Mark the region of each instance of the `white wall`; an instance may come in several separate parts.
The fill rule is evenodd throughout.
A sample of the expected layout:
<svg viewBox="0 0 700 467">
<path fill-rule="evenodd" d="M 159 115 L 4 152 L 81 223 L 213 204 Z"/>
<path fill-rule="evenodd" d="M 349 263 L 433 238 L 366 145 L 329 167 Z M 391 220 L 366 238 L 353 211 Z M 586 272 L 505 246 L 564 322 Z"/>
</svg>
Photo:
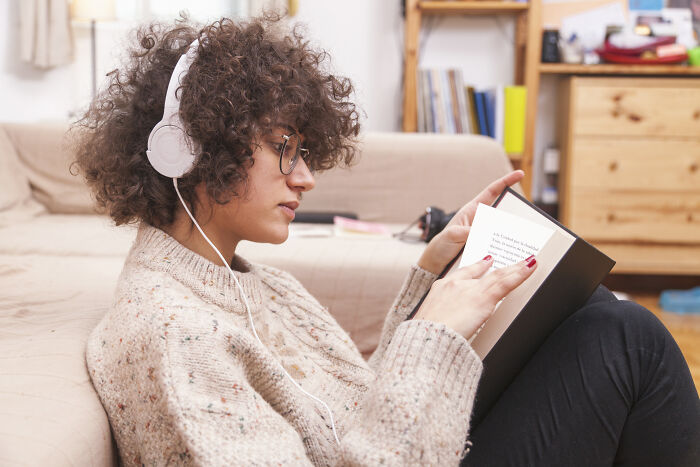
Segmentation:
<svg viewBox="0 0 700 467">
<path fill-rule="evenodd" d="M 363 119 L 365 131 L 401 131 L 403 36 L 403 19 L 400 14 L 400 0 L 299 0 L 299 11 L 293 21 L 307 24 L 308 37 L 317 45 L 329 51 L 334 71 L 351 78 L 357 89 L 356 98 L 365 115 Z M 90 38 L 88 25 L 74 25 L 76 61 L 71 65 L 44 72 L 20 62 L 17 42 L 19 0 L 0 0 L 0 27 L 3 32 L 0 50 L 0 121 L 30 121 L 50 119 L 70 119 L 90 98 Z M 514 21 L 508 16 L 437 17 L 424 21 L 420 54 L 420 67 L 461 67 L 468 82 L 478 86 L 513 83 L 513 47 Z M 118 63 L 119 52 L 126 40 L 125 35 L 130 26 L 124 23 L 97 23 L 97 57 L 98 80 Z M 553 140 L 554 79 L 545 79 L 541 89 L 536 156 Z"/>
</svg>

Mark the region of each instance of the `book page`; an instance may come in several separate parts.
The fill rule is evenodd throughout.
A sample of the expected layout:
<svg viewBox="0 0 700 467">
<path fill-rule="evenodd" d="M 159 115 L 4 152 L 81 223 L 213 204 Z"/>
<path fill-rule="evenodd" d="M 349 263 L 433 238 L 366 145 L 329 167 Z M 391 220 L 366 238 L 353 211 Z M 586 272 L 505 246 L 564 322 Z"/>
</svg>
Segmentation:
<svg viewBox="0 0 700 467">
<path fill-rule="evenodd" d="M 488 272 L 504 267 L 525 259 L 531 255 L 537 255 L 554 233 L 554 230 L 520 217 L 483 204 L 479 204 L 476 212 L 460 263 L 459 268 L 473 264 L 481 260 L 487 255 L 491 255 L 494 260 L 492 265 Z"/>
</svg>

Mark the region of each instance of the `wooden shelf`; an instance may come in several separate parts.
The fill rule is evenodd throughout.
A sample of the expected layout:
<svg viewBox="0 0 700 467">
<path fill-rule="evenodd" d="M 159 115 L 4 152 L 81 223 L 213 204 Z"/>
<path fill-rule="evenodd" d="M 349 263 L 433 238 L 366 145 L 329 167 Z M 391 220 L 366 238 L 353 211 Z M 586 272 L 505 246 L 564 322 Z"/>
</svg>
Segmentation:
<svg viewBox="0 0 700 467">
<path fill-rule="evenodd" d="M 516 14 L 524 11 L 528 9 L 529 3 L 525 2 L 480 0 L 467 0 L 465 1 L 422 1 L 418 2 L 418 7 L 421 13 L 435 15 L 443 14 L 450 15 L 463 13 L 464 14 L 482 14 L 486 15 L 493 14 L 504 14 L 511 13 Z"/>
<path fill-rule="evenodd" d="M 591 75 L 595 74 L 600 75 L 681 75 L 700 76 L 700 67 L 696 67 L 680 65 L 644 65 L 610 64 L 588 65 L 557 63 L 542 63 L 538 66 L 541 74 L 582 74 Z"/>
<path fill-rule="evenodd" d="M 526 2 L 487 0 L 433 1 L 421 0 L 404 0 L 406 14 L 404 38 L 404 69 L 403 114 L 402 129 L 406 132 L 415 132 L 417 128 L 417 74 L 419 59 L 420 34 L 422 17 L 430 15 L 509 15 L 514 17 L 514 85 L 524 85 L 527 89 L 524 147 L 522 154 L 508 154 L 513 164 L 525 171 L 525 176 L 521 183 L 525 195 L 530 198 L 534 139 L 534 123 L 536 119 L 536 106 L 540 75 L 538 67 L 541 53 L 541 23 L 540 14 L 541 0 L 530 0 Z"/>
</svg>

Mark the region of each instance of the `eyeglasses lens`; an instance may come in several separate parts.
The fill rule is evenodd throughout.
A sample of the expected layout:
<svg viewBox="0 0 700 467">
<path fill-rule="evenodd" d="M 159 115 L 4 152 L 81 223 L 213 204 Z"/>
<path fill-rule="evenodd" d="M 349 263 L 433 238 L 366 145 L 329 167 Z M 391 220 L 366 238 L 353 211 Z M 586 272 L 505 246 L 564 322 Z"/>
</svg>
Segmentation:
<svg viewBox="0 0 700 467">
<path fill-rule="evenodd" d="M 293 170 L 299 156 L 299 136 L 295 134 L 291 134 L 286 139 L 282 149 L 282 153 L 280 155 L 280 168 L 283 174 L 290 174 Z"/>
</svg>

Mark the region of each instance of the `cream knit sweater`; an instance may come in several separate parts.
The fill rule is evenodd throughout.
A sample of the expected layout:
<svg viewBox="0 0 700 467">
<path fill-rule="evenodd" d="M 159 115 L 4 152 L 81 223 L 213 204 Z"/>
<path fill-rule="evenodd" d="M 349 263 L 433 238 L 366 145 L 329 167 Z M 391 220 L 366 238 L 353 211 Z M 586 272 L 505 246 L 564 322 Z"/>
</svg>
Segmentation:
<svg viewBox="0 0 700 467">
<path fill-rule="evenodd" d="M 245 272 L 235 272 L 250 302 L 254 323 L 264 347 L 254 338 L 240 293 L 225 267 L 216 265 L 189 250 L 160 230 L 142 223 L 120 277 L 113 306 L 89 337 L 86 356 L 90 376 L 107 413 L 124 465 L 412 465 L 457 465 L 462 457 L 477 383 L 483 365 L 464 338 L 442 324 L 421 320 L 404 321 L 436 276 L 414 266 L 386 319 L 378 348 L 367 363 L 334 318 L 289 274 L 237 258 Z M 333 412 L 341 444 L 336 444 L 325 409 L 293 386 L 280 369 L 281 364 L 304 389 L 327 403 Z"/>
</svg>

